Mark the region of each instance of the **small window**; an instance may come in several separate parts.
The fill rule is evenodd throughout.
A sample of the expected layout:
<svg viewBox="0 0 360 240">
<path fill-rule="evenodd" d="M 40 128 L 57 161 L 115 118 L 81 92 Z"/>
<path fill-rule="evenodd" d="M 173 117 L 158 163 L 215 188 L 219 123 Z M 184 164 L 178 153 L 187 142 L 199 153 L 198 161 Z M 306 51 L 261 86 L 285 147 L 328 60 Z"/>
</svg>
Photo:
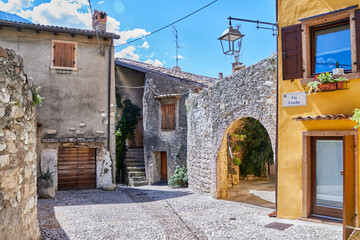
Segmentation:
<svg viewBox="0 0 360 240">
<path fill-rule="evenodd" d="M 351 62 L 351 50 L 350 29 L 350 25 L 348 20 L 330 24 L 322 26 L 318 26 L 311 28 L 311 44 L 312 62 L 311 66 L 312 74 L 316 74 L 326 72 L 331 72 L 338 64 L 340 68 L 344 68 L 344 72 L 351 72 L 352 67 Z"/>
<path fill-rule="evenodd" d="M 76 59 L 77 47 L 77 43 L 71 42 L 67 42 L 53 41 L 52 44 L 53 51 L 52 52 L 52 69 L 70 69 L 72 70 L 76 69 Z"/>
<path fill-rule="evenodd" d="M 162 130 L 175 130 L 175 104 L 170 104 L 166 105 L 162 105 L 161 108 L 161 113 L 162 117 L 161 122 L 161 126 Z"/>
</svg>

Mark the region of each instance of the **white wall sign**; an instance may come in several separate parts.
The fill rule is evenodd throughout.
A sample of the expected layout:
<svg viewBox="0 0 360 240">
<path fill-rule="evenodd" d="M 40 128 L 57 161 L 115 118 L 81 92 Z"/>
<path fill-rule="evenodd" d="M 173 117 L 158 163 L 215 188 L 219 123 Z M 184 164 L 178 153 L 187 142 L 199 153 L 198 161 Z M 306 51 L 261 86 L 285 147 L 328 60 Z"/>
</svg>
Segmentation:
<svg viewBox="0 0 360 240">
<path fill-rule="evenodd" d="M 282 96 L 282 103 L 283 107 L 289 107 L 302 106 L 306 106 L 307 104 L 307 96 L 306 92 L 294 92 L 292 93 L 283 93 Z"/>
</svg>

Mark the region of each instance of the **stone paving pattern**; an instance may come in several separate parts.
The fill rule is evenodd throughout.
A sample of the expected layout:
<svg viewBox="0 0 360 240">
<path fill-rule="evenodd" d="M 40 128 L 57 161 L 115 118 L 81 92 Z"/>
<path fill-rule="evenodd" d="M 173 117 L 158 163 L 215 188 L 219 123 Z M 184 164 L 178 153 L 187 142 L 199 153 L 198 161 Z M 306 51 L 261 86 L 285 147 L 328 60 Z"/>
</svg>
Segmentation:
<svg viewBox="0 0 360 240">
<path fill-rule="evenodd" d="M 167 186 L 145 186 L 137 188 L 132 188 L 119 186 L 116 191 L 112 192 L 98 190 L 58 191 L 55 199 L 38 199 L 38 216 L 41 230 L 45 239 L 154 239 L 303 239 L 323 239 L 329 240 L 342 239 L 342 226 L 313 223 L 297 220 L 291 220 L 271 218 L 266 215 L 273 209 L 259 207 L 231 201 L 213 199 L 209 196 L 192 192 L 188 189 L 172 189 Z M 266 225 L 275 222 L 294 224 L 283 231 L 264 227 Z"/>
</svg>

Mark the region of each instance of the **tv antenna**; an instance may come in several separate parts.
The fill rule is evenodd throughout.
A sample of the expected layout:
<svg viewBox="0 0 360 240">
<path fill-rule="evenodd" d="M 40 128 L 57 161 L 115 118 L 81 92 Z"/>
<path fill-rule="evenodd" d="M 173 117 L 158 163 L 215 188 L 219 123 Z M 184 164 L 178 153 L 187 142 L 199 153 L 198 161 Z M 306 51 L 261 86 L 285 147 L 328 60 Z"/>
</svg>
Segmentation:
<svg viewBox="0 0 360 240">
<path fill-rule="evenodd" d="M 174 25 L 172 25 L 174 30 L 173 31 L 175 39 L 175 41 L 176 47 L 175 45 L 176 51 L 176 69 L 178 66 L 178 59 L 179 61 L 178 49 L 180 49 L 180 47 L 178 43 L 178 32 Z"/>
</svg>

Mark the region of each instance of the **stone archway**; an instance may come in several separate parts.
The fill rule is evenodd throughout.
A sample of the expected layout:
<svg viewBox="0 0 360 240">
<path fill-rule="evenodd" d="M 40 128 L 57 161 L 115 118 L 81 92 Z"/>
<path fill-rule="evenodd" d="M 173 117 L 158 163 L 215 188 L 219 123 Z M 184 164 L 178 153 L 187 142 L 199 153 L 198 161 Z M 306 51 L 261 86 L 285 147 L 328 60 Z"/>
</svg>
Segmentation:
<svg viewBox="0 0 360 240">
<path fill-rule="evenodd" d="M 258 120 L 264 126 L 268 133 L 272 143 L 273 152 L 275 153 L 276 123 L 276 57 L 274 55 L 245 69 L 239 71 L 219 81 L 212 86 L 204 90 L 199 94 L 190 94 L 188 101 L 188 117 L 187 152 L 187 159 L 189 182 L 189 187 L 195 191 L 211 193 L 213 197 L 217 198 L 221 197 L 219 182 L 221 182 L 222 171 L 217 158 L 226 132 L 236 120 L 246 117 L 250 117 Z"/>
<path fill-rule="evenodd" d="M 226 199 L 228 196 L 229 183 L 228 178 L 229 171 L 228 168 L 228 158 L 229 154 L 228 145 L 228 134 L 230 135 L 238 129 L 242 128 L 243 121 L 250 117 L 240 117 L 234 121 L 228 126 L 224 132 L 219 149 L 217 153 L 216 162 L 216 190 L 217 198 Z M 272 150 L 273 155 L 275 151 L 275 147 L 273 143 L 270 138 Z M 263 127 L 267 130 L 268 132 L 267 128 Z"/>
</svg>

